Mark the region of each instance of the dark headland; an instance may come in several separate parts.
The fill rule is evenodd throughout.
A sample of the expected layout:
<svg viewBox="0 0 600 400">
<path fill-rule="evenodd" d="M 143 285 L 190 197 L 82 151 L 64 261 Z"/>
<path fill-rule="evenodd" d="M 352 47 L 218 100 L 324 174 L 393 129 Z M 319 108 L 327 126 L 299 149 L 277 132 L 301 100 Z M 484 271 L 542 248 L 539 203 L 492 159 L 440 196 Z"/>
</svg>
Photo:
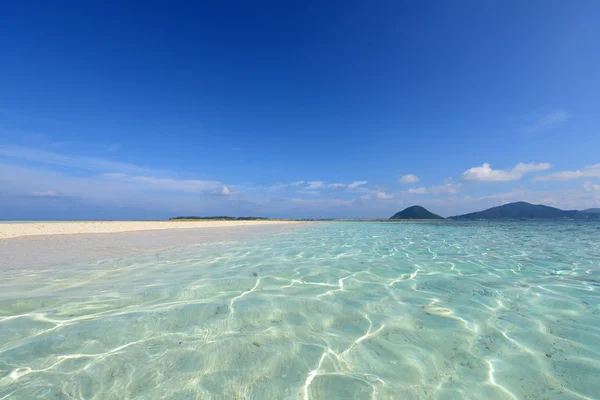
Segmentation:
<svg viewBox="0 0 600 400">
<path fill-rule="evenodd" d="M 416 205 L 417 206 L 412 206 L 405 209 L 393 215 L 390 219 L 396 220 L 415 219 L 442 219 L 444 218 L 436 214 L 432 213 L 423 207 Z"/>
<path fill-rule="evenodd" d="M 478 220 L 483 219 L 487 220 L 502 219 L 575 219 L 579 220 L 592 219 L 600 219 L 600 208 L 590 209 L 581 211 L 577 210 L 564 210 L 553 207 L 542 205 L 537 205 L 525 202 L 514 202 L 477 212 L 454 216 L 447 218 L 454 220 Z M 390 218 L 391 220 L 432 219 L 445 219 L 440 216 L 429 211 L 421 206 L 411 206 L 397 213 Z"/>
<path fill-rule="evenodd" d="M 564 210 L 553 207 L 542 205 L 536 205 L 525 202 L 516 202 L 507 204 L 501 206 L 493 207 L 483 211 L 470 213 L 451 217 L 449 219 L 471 220 L 478 219 L 596 219 L 600 217 L 600 214 L 595 214 L 587 210 L 583 211 L 575 210 Z"/>
</svg>

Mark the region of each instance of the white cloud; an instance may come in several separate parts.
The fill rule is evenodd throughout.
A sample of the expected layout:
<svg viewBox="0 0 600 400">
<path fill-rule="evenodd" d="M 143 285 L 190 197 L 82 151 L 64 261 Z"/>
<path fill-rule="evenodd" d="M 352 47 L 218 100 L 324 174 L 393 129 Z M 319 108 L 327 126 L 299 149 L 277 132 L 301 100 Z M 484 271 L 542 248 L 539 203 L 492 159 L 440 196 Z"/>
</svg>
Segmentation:
<svg viewBox="0 0 600 400">
<path fill-rule="evenodd" d="M 299 186 L 305 183 L 304 181 L 297 181 L 290 184 L 292 186 Z"/>
<path fill-rule="evenodd" d="M 550 163 L 542 163 L 534 164 L 518 163 L 514 168 L 505 170 L 493 170 L 488 163 L 484 163 L 481 167 L 473 167 L 462 173 L 461 178 L 463 181 L 474 182 L 496 182 L 513 181 L 521 179 L 527 173 L 543 171 L 552 167 Z"/>
<path fill-rule="evenodd" d="M 567 120 L 573 116 L 569 113 L 562 110 L 558 110 L 550 113 L 544 116 L 539 119 L 532 125 L 527 128 L 527 131 L 531 133 L 536 132 L 540 132 L 548 129 L 555 125 L 563 122 Z"/>
<path fill-rule="evenodd" d="M 304 188 L 307 190 L 314 190 L 320 188 L 324 186 L 325 182 L 321 181 L 309 181 L 308 183 L 307 181 L 307 186 Z"/>
<path fill-rule="evenodd" d="M 430 194 L 434 195 L 447 194 L 456 194 L 461 186 L 460 183 L 449 182 L 445 184 L 437 186 L 412 188 L 408 189 L 408 194 Z"/>
<path fill-rule="evenodd" d="M 367 181 L 356 181 L 349 184 L 348 183 L 348 188 L 353 189 L 358 188 L 356 187 L 362 186 L 368 183 Z"/>
<path fill-rule="evenodd" d="M 32 191 L 31 196 L 36 197 L 58 197 L 59 195 L 57 192 L 53 191 L 44 191 L 42 192 L 33 192 Z"/>
<path fill-rule="evenodd" d="M 410 184 L 415 183 L 420 181 L 420 178 L 417 176 L 412 174 L 408 174 L 403 176 L 402 176 L 399 181 L 401 183 L 406 184 Z"/>
<path fill-rule="evenodd" d="M 346 184 L 338 183 L 332 183 L 334 184 L 329 184 L 328 187 L 334 189 L 341 189 L 346 187 Z"/>
<path fill-rule="evenodd" d="M 596 178 L 600 177 L 600 163 L 595 165 L 585 166 L 582 170 L 566 171 L 562 171 L 542 176 L 538 176 L 533 179 L 535 181 L 558 181 L 571 180 L 583 178 Z"/>
<path fill-rule="evenodd" d="M 377 199 L 384 200 L 388 200 L 393 198 L 393 195 L 385 193 L 386 192 L 377 192 L 376 197 Z"/>
</svg>

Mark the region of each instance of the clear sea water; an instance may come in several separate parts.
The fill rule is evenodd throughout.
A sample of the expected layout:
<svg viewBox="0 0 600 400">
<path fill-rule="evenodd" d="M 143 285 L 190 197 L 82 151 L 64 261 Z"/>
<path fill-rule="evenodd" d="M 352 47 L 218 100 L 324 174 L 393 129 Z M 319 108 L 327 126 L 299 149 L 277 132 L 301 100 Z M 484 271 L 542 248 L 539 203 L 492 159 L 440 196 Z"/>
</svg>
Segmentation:
<svg viewBox="0 0 600 400">
<path fill-rule="evenodd" d="M 87 264 L 52 266 L 41 269 L 0 269 L 0 399 L 42 398 L 61 399 L 161 399 L 565 399 L 600 399 L 600 222 L 481 222 L 385 223 L 319 223 L 282 233 L 235 241 L 186 246 L 157 253 Z"/>
</svg>

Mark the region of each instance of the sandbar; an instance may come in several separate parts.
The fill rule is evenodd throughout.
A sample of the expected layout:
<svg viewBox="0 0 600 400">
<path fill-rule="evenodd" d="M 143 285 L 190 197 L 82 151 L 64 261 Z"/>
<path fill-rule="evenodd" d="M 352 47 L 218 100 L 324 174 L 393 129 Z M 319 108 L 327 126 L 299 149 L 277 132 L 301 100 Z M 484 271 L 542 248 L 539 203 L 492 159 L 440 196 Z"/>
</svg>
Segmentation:
<svg viewBox="0 0 600 400">
<path fill-rule="evenodd" d="M 242 221 L 219 221 L 215 220 L 201 221 L 179 220 L 181 221 L 79 221 L 57 222 L 32 222 L 0 223 L 0 239 L 7 239 L 28 236 L 74 234 L 111 233 L 172 229 L 214 228 L 221 227 L 244 227 L 262 225 L 287 224 L 299 223 L 296 221 L 274 220 Z"/>
<path fill-rule="evenodd" d="M 99 222 L 53 222 L 0 224 L 0 270 L 12 269 L 49 267 L 74 263 L 88 263 L 141 254 L 159 254 L 167 250 L 183 246 L 226 241 L 236 241 L 276 234 L 281 234 L 306 226 L 311 222 L 281 221 L 156 221 Z"/>
</svg>

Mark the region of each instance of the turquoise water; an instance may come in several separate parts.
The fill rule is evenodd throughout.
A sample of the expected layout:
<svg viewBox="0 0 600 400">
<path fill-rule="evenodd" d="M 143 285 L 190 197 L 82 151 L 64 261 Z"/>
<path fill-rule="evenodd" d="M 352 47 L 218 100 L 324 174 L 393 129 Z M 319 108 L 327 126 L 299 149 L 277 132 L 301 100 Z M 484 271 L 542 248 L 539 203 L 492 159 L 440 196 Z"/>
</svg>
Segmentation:
<svg viewBox="0 0 600 400">
<path fill-rule="evenodd" d="M 117 260 L 28 270 L 0 269 L 0 398 L 205 399 L 575 399 L 600 398 L 600 222 L 322 223 L 254 239 L 189 246 Z"/>
</svg>

